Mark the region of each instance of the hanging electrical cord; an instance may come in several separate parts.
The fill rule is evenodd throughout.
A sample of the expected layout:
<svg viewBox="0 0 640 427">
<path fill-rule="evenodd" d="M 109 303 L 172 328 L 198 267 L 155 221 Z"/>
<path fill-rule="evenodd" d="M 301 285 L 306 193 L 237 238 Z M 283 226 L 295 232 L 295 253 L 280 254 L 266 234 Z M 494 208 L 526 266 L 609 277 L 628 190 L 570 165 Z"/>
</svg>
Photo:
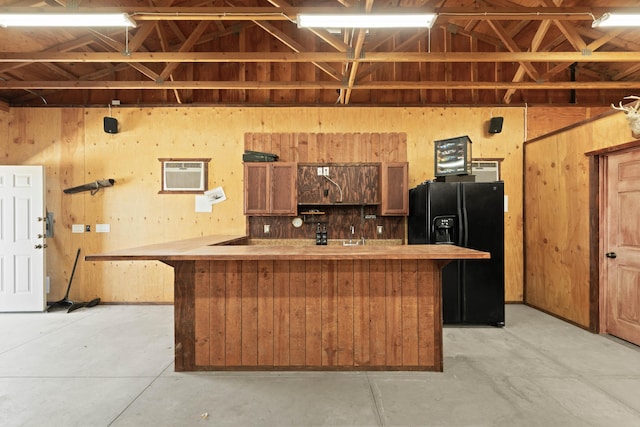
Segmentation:
<svg viewBox="0 0 640 427">
<path fill-rule="evenodd" d="M 338 184 L 326 175 L 322 175 L 322 176 L 335 185 L 338 189 L 340 193 L 340 200 L 336 202 L 341 203 L 342 203 L 343 199 L 343 192 L 339 184 Z"/>
<path fill-rule="evenodd" d="M 48 103 L 45 98 L 41 95 L 32 90 L 28 89 L 22 89 L 29 93 L 40 98 L 46 106 Z M 0 76 L 0 80 L 4 81 L 8 81 L 8 80 L 1 77 Z"/>
</svg>

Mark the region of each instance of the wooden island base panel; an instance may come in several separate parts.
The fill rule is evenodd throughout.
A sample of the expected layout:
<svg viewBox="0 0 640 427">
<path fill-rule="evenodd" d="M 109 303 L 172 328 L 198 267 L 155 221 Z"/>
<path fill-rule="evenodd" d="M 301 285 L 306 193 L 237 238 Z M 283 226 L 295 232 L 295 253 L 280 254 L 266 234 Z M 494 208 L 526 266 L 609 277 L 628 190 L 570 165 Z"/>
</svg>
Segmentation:
<svg viewBox="0 0 640 427">
<path fill-rule="evenodd" d="M 489 253 L 448 245 L 372 246 L 225 246 L 244 242 L 240 236 L 212 236 L 204 238 L 87 256 L 88 261 L 111 260 L 158 260 L 174 267 L 175 371 L 216 370 L 420 370 L 443 371 L 440 269 L 451 259 L 489 259 Z"/>
</svg>

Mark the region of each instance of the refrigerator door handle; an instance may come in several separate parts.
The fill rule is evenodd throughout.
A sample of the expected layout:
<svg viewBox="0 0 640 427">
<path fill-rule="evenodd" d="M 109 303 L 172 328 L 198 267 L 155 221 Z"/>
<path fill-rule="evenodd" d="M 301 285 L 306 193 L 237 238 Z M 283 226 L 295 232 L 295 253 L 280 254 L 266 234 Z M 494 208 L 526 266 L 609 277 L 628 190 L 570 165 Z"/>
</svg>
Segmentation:
<svg viewBox="0 0 640 427">
<path fill-rule="evenodd" d="M 467 232 L 468 226 L 468 222 L 466 204 L 466 198 L 464 194 L 464 187 L 460 184 L 457 185 L 458 215 L 458 245 L 463 247 L 467 247 L 468 243 L 468 236 Z"/>
<path fill-rule="evenodd" d="M 462 216 L 461 199 L 461 193 L 460 195 L 461 188 L 459 184 L 456 187 L 456 191 L 457 223 L 458 232 L 457 235 L 457 240 L 456 244 L 459 246 L 463 246 L 463 223 L 462 225 L 463 220 Z"/>
</svg>

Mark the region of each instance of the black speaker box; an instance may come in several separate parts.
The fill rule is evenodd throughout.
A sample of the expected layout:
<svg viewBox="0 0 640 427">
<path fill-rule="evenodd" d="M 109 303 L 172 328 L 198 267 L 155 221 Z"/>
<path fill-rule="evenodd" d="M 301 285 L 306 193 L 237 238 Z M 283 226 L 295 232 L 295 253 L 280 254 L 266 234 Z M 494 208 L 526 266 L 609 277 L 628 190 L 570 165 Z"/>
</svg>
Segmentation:
<svg viewBox="0 0 640 427">
<path fill-rule="evenodd" d="M 118 122 L 116 118 L 110 117 L 104 117 L 103 126 L 104 124 L 104 132 L 114 134 L 118 133 Z"/>
<path fill-rule="evenodd" d="M 494 134 L 499 133 L 502 131 L 503 123 L 503 117 L 494 117 L 490 119 L 488 132 Z"/>
</svg>

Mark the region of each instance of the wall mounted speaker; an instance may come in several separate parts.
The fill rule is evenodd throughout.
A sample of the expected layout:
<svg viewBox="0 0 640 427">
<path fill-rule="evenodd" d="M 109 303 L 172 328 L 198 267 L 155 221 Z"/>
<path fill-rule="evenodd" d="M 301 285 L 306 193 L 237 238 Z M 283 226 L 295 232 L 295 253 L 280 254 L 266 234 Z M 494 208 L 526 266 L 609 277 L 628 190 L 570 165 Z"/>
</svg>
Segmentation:
<svg viewBox="0 0 640 427">
<path fill-rule="evenodd" d="M 503 123 L 503 117 L 494 117 L 490 119 L 489 125 L 488 132 L 494 134 L 499 133 L 502 131 Z"/>
<path fill-rule="evenodd" d="M 103 124 L 105 133 L 115 134 L 118 133 L 118 122 L 116 118 L 110 117 L 104 117 Z"/>
</svg>

